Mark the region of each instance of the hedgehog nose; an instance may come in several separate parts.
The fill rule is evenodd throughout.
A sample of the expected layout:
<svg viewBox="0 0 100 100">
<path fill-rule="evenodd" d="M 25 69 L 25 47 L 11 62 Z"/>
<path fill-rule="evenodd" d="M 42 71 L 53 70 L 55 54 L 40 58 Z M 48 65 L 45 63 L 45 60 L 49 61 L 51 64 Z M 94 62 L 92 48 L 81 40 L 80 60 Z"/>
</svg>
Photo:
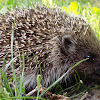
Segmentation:
<svg viewBox="0 0 100 100">
<path fill-rule="evenodd" d="M 100 69 L 99 67 L 96 71 L 95 69 L 95 74 L 99 76 L 100 76 Z"/>
</svg>

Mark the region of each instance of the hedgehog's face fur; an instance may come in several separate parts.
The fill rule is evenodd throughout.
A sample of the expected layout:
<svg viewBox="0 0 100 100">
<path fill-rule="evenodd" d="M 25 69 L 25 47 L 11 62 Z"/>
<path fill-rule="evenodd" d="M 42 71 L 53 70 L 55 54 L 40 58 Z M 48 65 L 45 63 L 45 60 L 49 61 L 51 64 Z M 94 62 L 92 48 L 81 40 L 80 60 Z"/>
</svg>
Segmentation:
<svg viewBox="0 0 100 100">
<path fill-rule="evenodd" d="M 78 33 L 74 33 L 70 31 L 71 32 L 66 32 L 66 35 L 62 36 L 61 39 L 57 38 L 55 39 L 56 43 L 54 43 L 54 47 L 51 53 L 52 57 L 51 56 L 50 62 L 51 60 L 54 67 L 53 68 L 55 72 L 51 72 L 56 74 L 55 77 L 59 77 L 63 74 L 70 68 L 78 62 L 84 59 L 88 58 L 88 60 L 83 62 L 74 68 L 70 71 L 69 75 L 73 73 L 74 73 L 75 70 L 79 72 L 85 73 L 84 72 L 84 70 L 87 74 L 91 75 L 89 74 L 95 74 L 100 75 L 100 46 L 99 41 L 95 35 L 94 31 L 92 30 L 90 26 L 89 27 L 86 33 L 84 34 Z"/>
<path fill-rule="evenodd" d="M 72 72 L 75 70 L 79 72 L 84 72 L 85 70 L 87 74 L 89 74 L 93 73 L 99 75 L 100 75 L 100 45 L 99 41 L 96 37 L 94 32 L 91 28 L 90 26 L 85 34 L 83 34 L 75 33 L 75 34 L 71 32 L 70 31 L 68 35 L 68 32 L 66 36 L 65 34 L 62 38 L 61 42 L 61 46 L 62 50 L 61 49 L 62 55 L 62 57 L 65 56 L 65 60 L 67 59 L 68 61 L 67 61 L 67 65 L 65 66 L 68 66 L 68 62 L 71 63 L 69 65 L 69 67 L 71 67 L 76 63 L 81 60 L 84 59 L 88 58 L 88 60 L 84 62 L 83 62 L 74 68 Z M 69 35 L 72 34 L 74 35 Z"/>
</svg>

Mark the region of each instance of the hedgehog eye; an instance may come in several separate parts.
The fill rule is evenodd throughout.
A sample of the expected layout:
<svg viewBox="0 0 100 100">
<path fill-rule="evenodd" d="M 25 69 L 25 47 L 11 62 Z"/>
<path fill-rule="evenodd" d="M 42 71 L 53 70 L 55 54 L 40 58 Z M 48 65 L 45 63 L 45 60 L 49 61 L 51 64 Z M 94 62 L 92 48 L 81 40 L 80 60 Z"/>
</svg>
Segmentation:
<svg viewBox="0 0 100 100">
<path fill-rule="evenodd" d="M 86 61 L 92 63 L 95 61 L 95 55 L 93 53 L 89 53 L 85 58 L 90 58 Z"/>
</svg>

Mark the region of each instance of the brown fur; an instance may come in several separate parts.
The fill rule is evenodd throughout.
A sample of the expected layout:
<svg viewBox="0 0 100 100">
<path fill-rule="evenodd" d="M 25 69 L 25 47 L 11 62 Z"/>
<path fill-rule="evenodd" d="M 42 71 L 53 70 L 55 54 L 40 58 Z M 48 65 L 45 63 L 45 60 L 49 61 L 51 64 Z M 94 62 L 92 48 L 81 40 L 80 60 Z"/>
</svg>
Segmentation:
<svg viewBox="0 0 100 100">
<path fill-rule="evenodd" d="M 42 6 L 38 6 L 34 8 L 33 9 L 12 11 L 9 13 L 0 16 L 0 66 L 2 67 L 4 56 L 8 53 L 7 58 L 6 56 L 5 66 L 10 60 L 11 62 L 11 55 L 10 50 L 11 52 L 11 39 L 12 27 L 14 23 L 14 19 L 15 21 L 14 34 L 14 57 L 22 54 L 22 50 L 24 50 L 25 58 L 25 67 L 24 80 L 24 84 L 28 89 L 31 87 L 35 87 L 36 85 L 36 76 L 41 73 L 40 72 L 39 64 L 37 62 L 36 57 L 41 65 L 43 77 L 42 78 L 42 85 L 46 87 L 54 81 L 56 80 L 62 75 L 71 67 L 76 63 L 81 60 L 88 57 L 90 58 L 88 61 L 84 62 L 72 70 L 68 75 L 72 74 L 76 70 L 80 72 L 86 71 L 88 75 L 89 74 L 94 73 L 95 70 L 99 69 L 100 65 L 99 61 L 100 57 L 99 52 L 100 54 L 100 46 L 99 41 L 96 37 L 94 32 L 90 26 L 83 18 L 75 16 L 68 15 L 64 12 L 57 8 L 49 8 Z M 22 59 L 23 58 L 19 57 L 14 60 L 14 65 L 16 70 L 16 74 L 17 76 L 21 73 L 22 67 Z M 11 77 L 11 66 L 10 66 L 7 71 L 8 77 Z M 66 78 L 68 78 L 68 76 L 67 75 L 64 79 L 66 82 Z"/>
</svg>

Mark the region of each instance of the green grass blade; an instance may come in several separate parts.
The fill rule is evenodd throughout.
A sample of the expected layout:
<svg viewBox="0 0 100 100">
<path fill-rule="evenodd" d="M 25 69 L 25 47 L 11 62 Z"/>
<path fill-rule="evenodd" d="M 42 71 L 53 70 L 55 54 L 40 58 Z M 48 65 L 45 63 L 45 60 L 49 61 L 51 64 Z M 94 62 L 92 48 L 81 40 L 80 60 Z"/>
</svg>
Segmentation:
<svg viewBox="0 0 100 100">
<path fill-rule="evenodd" d="M 37 96 L 36 100 L 40 99 L 39 98 L 40 87 L 40 83 L 41 77 L 40 79 L 41 75 L 38 75 L 37 78 L 37 85 L 38 89 Z"/>
<path fill-rule="evenodd" d="M 23 81 L 24 77 L 23 78 L 24 75 L 25 63 L 24 51 L 22 51 L 22 53 L 23 65 L 22 75 L 20 77 L 20 91 L 19 89 L 20 93 L 20 98 L 22 98 L 22 94 L 24 93 L 25 95 L 25 90 L 23 86 L 24 79 Z"/>
<path fill-rule="evenodd" d="M 15 92 L 18 97 L 20 95 L 18 89 L 16 78 L 14 66 L 14 64 L 12 60 L 12 67 L 13 77 L 15 84 Z M 14 33 L 15 21 L 12 28 L 12 30 L 11 43 L 11 56 L 13 60 L 13 46 L 14 37 Z"/>
</svg>

